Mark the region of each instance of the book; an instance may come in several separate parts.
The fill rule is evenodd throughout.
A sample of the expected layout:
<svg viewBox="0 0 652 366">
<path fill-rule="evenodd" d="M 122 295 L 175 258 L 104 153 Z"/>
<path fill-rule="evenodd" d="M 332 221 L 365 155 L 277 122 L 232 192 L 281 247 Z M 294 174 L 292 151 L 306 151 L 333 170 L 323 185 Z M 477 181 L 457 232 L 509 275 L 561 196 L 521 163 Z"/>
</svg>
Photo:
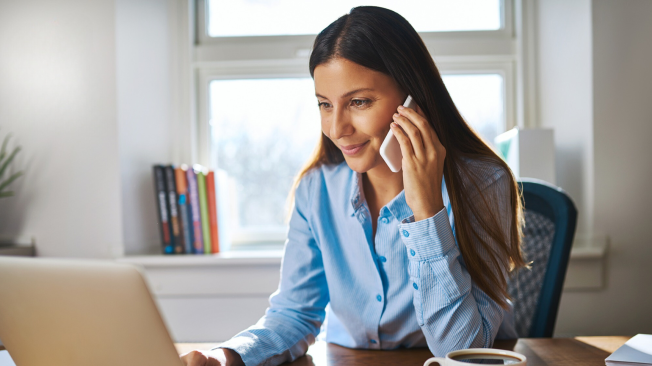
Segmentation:
<svg viewBox="0 0 652 366">
<path fill-rule="evenodd" d="M 178 201 L 178 209 L 180 220 L 181 232 L 183 237 L 184 247 L 184 253 L 193 253 L 193 230 L 190 218 L 191 212 L 188 203 L 188 199 L 187 180 L 186 176 L 187 166 L 182 166 L 175 169 L 175 179 Z"/>
<path fill-rule="evenodd" d="M 179 254 L 184 253 L 184 246 L 183 237 L 181 231 L 178 209 L 177 208 L 177 197 L 174 167 L 169 165 L 164 168 L 165 172 L 166 184 L 170 221 L 171 232 L 174 249 L 174 253 Z"/>
<path fill-rule="evenodd" d="M 164 167 L 160 165 L 155 165 L 153 169 L 155 189 L 156 196 L 159 226 L 162 243 L 163 251 L 166 254 L 172 254 L 174 251 L 174 245 L 172 241 L 168 212 L 168 204 L 166 192 L 165 181 Z"/>
<path fill-rule="evenodd" d="M 200 165 L 193 165 L 196 174 L 199 197 L 199 203 L 201 215 L 202 231 L 203 240 L 204 246 L 204 254 L 210 254 L 212 249 L 211 242 L 210 229 L 208 207 L 206 193 L 206 182 L 205 178 L 206 172 L 204 167 Z"/>
<path fill-rule="evenodd" d="M 641 366 L 652 365 L 652 335 L 644 334 L 638 334 L 630 339 L 607 358 L 605 360 L 606 366 Z"/>
<path fill-rule="evenodd" d="M 201 218 L 198 192 L 197 179 L 193 168 L 188 168 L 186 174 L 189 194 L 190 196 L 189 205 L 191 214 L 190 217 L 193 229 L 193 253 L 198 254 L 203 254 L 203 242 Z"/>
<path fill-rule="evenodd" d="M 209 171 L 206 177 L 206 193 L 208 206 L 209 220 L 211 243 L 211 253 L 220 253 L 218 230 L 218 216 L 216 195 L 215 176 L 214 171 Z"/>
</svg>

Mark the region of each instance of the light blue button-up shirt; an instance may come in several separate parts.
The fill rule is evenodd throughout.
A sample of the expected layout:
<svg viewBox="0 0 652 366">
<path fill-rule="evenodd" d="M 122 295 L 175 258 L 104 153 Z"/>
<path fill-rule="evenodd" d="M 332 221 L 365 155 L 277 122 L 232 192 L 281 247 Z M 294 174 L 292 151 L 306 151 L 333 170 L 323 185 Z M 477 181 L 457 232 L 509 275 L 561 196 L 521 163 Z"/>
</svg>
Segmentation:
<svg viewBox="0 0 652 366">
<path fill-rule="evenodd" d="M 325 165 L 312 171 L 303 178 L 298 187 L 282 264 L 279 288 L 270 298 L 270 306 L 259 322 L 219 346 L 237 351 L 247 366 L 261 365 L 275 365 L 301 357 L 321 331 L 326 341 L 351 348 L 390 349 L 401 347 L 428 347 L 435 356 L 442 356 L 455 349 L 491 346 L 499 330 L 505 338 L 516 338 L 510 311 L 506 311 L 472 283 L 457 245 L 454 232 L 455 222 L 445 183 L 442 181 L 442 195 L 445 207 L 433 217 L 416 222 L 402 192 L 380 210 L 375 238 L 373 238 L 371 216 L 362 191 L 361 174 L 352 171 L 344 161 L 338 165 Z M 502 169 L 479 169 L 484 177 L 480 185 L 490 197 L 499 197 L 496 207 L 502 211 L 509 210 L 509 178 Z"/>
</svg>

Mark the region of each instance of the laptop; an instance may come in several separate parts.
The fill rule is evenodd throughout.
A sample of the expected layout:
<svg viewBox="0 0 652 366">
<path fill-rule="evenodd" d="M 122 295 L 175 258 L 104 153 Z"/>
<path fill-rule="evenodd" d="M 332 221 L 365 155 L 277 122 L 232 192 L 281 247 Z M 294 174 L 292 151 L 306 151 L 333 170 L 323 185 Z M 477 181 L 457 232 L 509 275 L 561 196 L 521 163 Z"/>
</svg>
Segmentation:
<svg viewBox="0 0 652 366">
<path fill-rule="evenodd" d="M 20 366 L 126 366 L 130 365 L 147 366 L 183 366 L 177 351 L 140 272 L 131 265 L 99 261 L 0 257 L 0 338 L 16 364 Z"/>
</svg>

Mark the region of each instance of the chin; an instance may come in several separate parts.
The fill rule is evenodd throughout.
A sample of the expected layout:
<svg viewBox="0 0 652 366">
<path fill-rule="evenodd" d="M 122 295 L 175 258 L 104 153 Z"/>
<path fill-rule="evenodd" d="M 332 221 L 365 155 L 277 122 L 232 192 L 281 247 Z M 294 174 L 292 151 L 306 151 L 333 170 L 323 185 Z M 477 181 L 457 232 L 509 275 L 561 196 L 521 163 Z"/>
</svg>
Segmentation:
<svg viewBox="0 0 652 366">
<path fill-rule="evenodd" d="M 356 172 L 361 173 L 365 173 L 374 168 L 379 164 L 379 159 L 381 159 L 380 155 L 376 153 L 377 157 L 369 157 L 365 156 L 357 157 L 348 157 L 344 155 L 346 162 L 350 169 Z"/>
</svg>

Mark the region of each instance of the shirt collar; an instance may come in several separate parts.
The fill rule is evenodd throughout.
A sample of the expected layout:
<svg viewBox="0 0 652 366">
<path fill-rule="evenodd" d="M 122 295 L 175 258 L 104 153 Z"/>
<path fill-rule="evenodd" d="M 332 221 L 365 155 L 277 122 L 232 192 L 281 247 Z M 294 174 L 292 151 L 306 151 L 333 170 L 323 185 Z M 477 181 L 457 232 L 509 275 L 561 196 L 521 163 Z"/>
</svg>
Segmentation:
<svg viewBox="0 0 652 366">
<path fill-rule="evenodd" d="M 356 211 L 362 206 L 365 200 L 364 196 L 364 192 L 362 186 L 362 178 L 360 173 L 351 170 L 353 177 L 349 195 L 350 199 L 350 204 L 348 212 L 350 216 L 354 216 Z"/>
<path fill-rule="evenodd" d="M 364 192 L 362 185 L 362 178 L 361 173 L 351 170 L 353 177 L 349 195 L 350 199 L 350 205 L 348 205 L 348 214 L 353 217 L 357 211 L 365 203 Z M 405 197 L 405 192 L 403 189 L 399 194 L 386 205 L 387 208 L 397 221 L 402 222 L 413 217 L 413 212 L 406 202 Z M 445 207 L 449 207 L 450 203 L 444 177 L 442 177 L 442 190 Z"/>
<path fill-rule="evenodd" d="M 403 190 L 386 205 L 387 208 L 399 223 L 406 219 L 413 216 L 413 212 L 406 202 L 405 197 L 405 190 Z"/>
<path fill-rule="evenodd" d="M 358 209 L 363 206 L 365 201 L 364 192 L 362 185 L 362 174 L 351 170 L 353 177 L 349 195 L 350 199 L 350 204 L 348 209 L 348 213 L 350 216 L 354 216 Z M 395 218 L 400 222 L 412 216 L 413 212 L 407 204 L 405 198 L 405 191 L 403 190 L 387 204 L 386 207 Z"/>
</svg>

